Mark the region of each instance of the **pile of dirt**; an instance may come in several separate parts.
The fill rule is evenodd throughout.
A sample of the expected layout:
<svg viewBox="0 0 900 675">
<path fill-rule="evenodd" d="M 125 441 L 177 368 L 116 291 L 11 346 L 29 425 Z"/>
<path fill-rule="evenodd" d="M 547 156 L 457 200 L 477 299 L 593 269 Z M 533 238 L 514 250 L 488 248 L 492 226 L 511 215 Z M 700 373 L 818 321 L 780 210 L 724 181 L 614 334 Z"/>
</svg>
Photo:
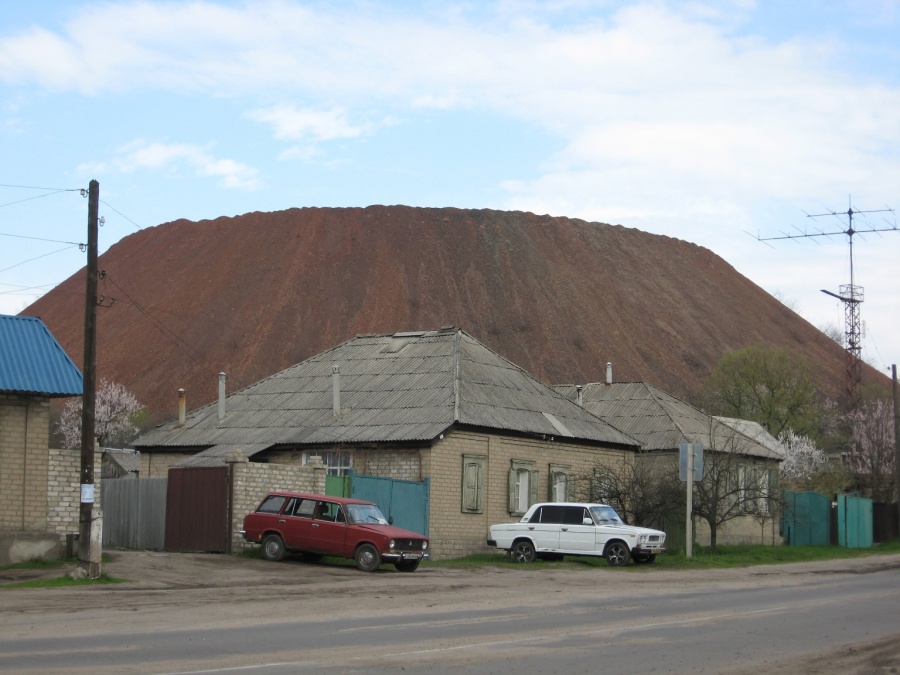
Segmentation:
<svg viewBox="0 0 900 675">
<path fill-rule="evenodd" d="M 756 343 L 783 346 L 814 363 L 821 390 L 838 398 L 844 387 L 844 353 L 840 346 L 708 250 L 688 242 L 617 226 L 518 212 L 375 206 L 364 208 L 305 208 L 196 222 L 181 220 L 136 232 L 111 248 L 100 260 L 102 306 L 98 308 L 98 376 L 124 384 L 148 407 L 154 422 L 175 417 L 177 389 L 186 389 L 189 410 L 215 399 L 218 372 L 227 372 L 231 392 L 360 334 L 432 329 L 454 324 L 547 383 L 580 383 L 604 380 L 606 362 L 613 362 L 616 381 L 646 381 L 688 400 L 725 351 Z M 82 357 L 84 274 L 82 270 L 21 313 L 41 317 L 77 364 Z"/>
</svg>

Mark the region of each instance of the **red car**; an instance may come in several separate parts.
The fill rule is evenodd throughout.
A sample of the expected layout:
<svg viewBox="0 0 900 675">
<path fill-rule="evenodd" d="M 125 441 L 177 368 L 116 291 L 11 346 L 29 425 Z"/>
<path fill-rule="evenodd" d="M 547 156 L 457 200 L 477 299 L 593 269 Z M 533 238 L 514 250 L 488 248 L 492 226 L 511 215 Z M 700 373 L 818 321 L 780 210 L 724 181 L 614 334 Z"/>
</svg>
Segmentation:
<svg viewBox="0 0 900 675">
<path fill-rule="evenodd" d="M 301 552 L 307 560 L 318 560 L 327 555 L 354 559 L 358 568 L 370 572 L 376 570 L 382 562 L 392 562 L 398 571 L 413 572 L 427 555 L 429 540 L 422 535 L 390 525 L 376 504 L 362 500 L 288 492 L 273 492 L 266 496 L 255 511 L 246 516 L 240 533 L 246 541 L 261 544 L 264 559 L 280 561 L 287 551 Z"/>
</svg>

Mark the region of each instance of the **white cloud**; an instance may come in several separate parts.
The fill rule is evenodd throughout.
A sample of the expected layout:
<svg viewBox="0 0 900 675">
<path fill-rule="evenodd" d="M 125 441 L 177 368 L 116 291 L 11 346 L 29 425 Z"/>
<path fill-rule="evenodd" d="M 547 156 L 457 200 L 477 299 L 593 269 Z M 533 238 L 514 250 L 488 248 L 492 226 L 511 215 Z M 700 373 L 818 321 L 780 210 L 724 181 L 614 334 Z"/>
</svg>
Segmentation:
<svg viewBox="0 0 900 675">
<path fill-rule="evenodd" d="M 110 161 L 86 163 L 79 166 L 79 173 L 101 174 L 113 170 L 123 173 L 129 173 L 141 170 L 148 170 L 176 175 L 187 170 L 198 176 L 219 178 L 222 188 L 252 190 L 260 187 L 257 170 L 247 165 L 232 159 L 217 158 L 210 154 L 208 147 L 192 144 L 170 144 L 137 139 L 117 149 L 116 155 Z"/>
<path fill-rule="evenodd" d="M 301 109 L 289 104 L 283 104 L 272 107 L 254 110 L 248 113 L 248 117 L 256 121 L 267 123 L 271 126 L 277 139 L 290 140 L 329 141 L 333 140 L 358 137 L 364 133 L 367 127 L 349 124 L 345 110 L 338 108 L 327 110 Z"/>
</svg>

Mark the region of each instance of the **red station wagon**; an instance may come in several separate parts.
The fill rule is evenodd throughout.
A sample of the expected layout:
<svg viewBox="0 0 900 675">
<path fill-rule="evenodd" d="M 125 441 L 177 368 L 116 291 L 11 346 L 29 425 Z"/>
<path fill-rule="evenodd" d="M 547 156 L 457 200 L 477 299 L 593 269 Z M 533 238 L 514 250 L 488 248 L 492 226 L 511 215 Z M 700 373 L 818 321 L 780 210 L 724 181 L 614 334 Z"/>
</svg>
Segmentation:
<svg viewBox="0 0 900 675">
<path fill-rule="evenodd" d="M 306 559 L 316 561 L 327 555 L 354 559 L 359 570 L 370 572 L 376 570 L 382 562 L 391 562 L 400 572 L 412 572 L 416 570 L 422 558 L 427 556 L 429 540 L 422 535 L 390 525 L 376 504 L 354 499 L 288 492 L 273 492 L 266 496 L 255 511 L 246 516 L 240 533 L 246 541 L 261 544 L 263 557 L 272 561 L 281 560 L 287 551 L 301 552 Z"/>
</svg>

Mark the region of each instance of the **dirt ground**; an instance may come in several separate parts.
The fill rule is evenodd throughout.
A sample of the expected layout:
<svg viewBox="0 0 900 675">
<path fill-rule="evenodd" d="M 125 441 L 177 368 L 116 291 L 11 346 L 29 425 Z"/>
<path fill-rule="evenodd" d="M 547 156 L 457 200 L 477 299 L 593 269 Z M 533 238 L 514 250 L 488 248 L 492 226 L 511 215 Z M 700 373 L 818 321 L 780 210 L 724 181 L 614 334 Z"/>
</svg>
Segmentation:
<svg viewBox="0 0 900 675">
<path fill-rule="evenodd" d="M 0 590 L 0 631 L 7 638 L 98 634 L 103 632 L 152 630 L 176 622 L 194 627 L 218 627 L 285 621 L 302 606 L 304 614 L 320 611 L 329 617 L 352 616 L 367 610 L 400 614 L 408 611 L 410 596 L 426 598 L 425 606 L 444 609 L 497 607 L 498 598 L 509 598 L 516 603 L 545 602 L 539 594 L 532 597 L 506 592 L 512 586 L 549 584 L 572 598 L 597 583 L 597 568 L 563 569 L 544 566 L 455 568 L 423 566 L 415 574 L 398 574 L 389 565 L 372 575 L 359 572 L 354 567 L 331 564 L 312 565 L 295 560 L 274 564 L 259 559 L 226 555 L 125 551 L 112 551 L 102 571 L 126 582 L 112 585 Z M 820 574 L 867 573 L 900 568 L 900 553 L 845 560 L 718 570 L 691 571 L 642 568 L 640 572 L 613 570 L 617 581 L 611 593 L 623 595 L 688 592 L 693 588 L 793 585 Z M 889 640 L 845 646 L 814 656 L 752 669 L 748 673 L 900 673 L 900 635 Z M 0 571 L 0 585 L 30 579 L 59 577 L 62 572 L 58 569 Z"/>
</svg>

